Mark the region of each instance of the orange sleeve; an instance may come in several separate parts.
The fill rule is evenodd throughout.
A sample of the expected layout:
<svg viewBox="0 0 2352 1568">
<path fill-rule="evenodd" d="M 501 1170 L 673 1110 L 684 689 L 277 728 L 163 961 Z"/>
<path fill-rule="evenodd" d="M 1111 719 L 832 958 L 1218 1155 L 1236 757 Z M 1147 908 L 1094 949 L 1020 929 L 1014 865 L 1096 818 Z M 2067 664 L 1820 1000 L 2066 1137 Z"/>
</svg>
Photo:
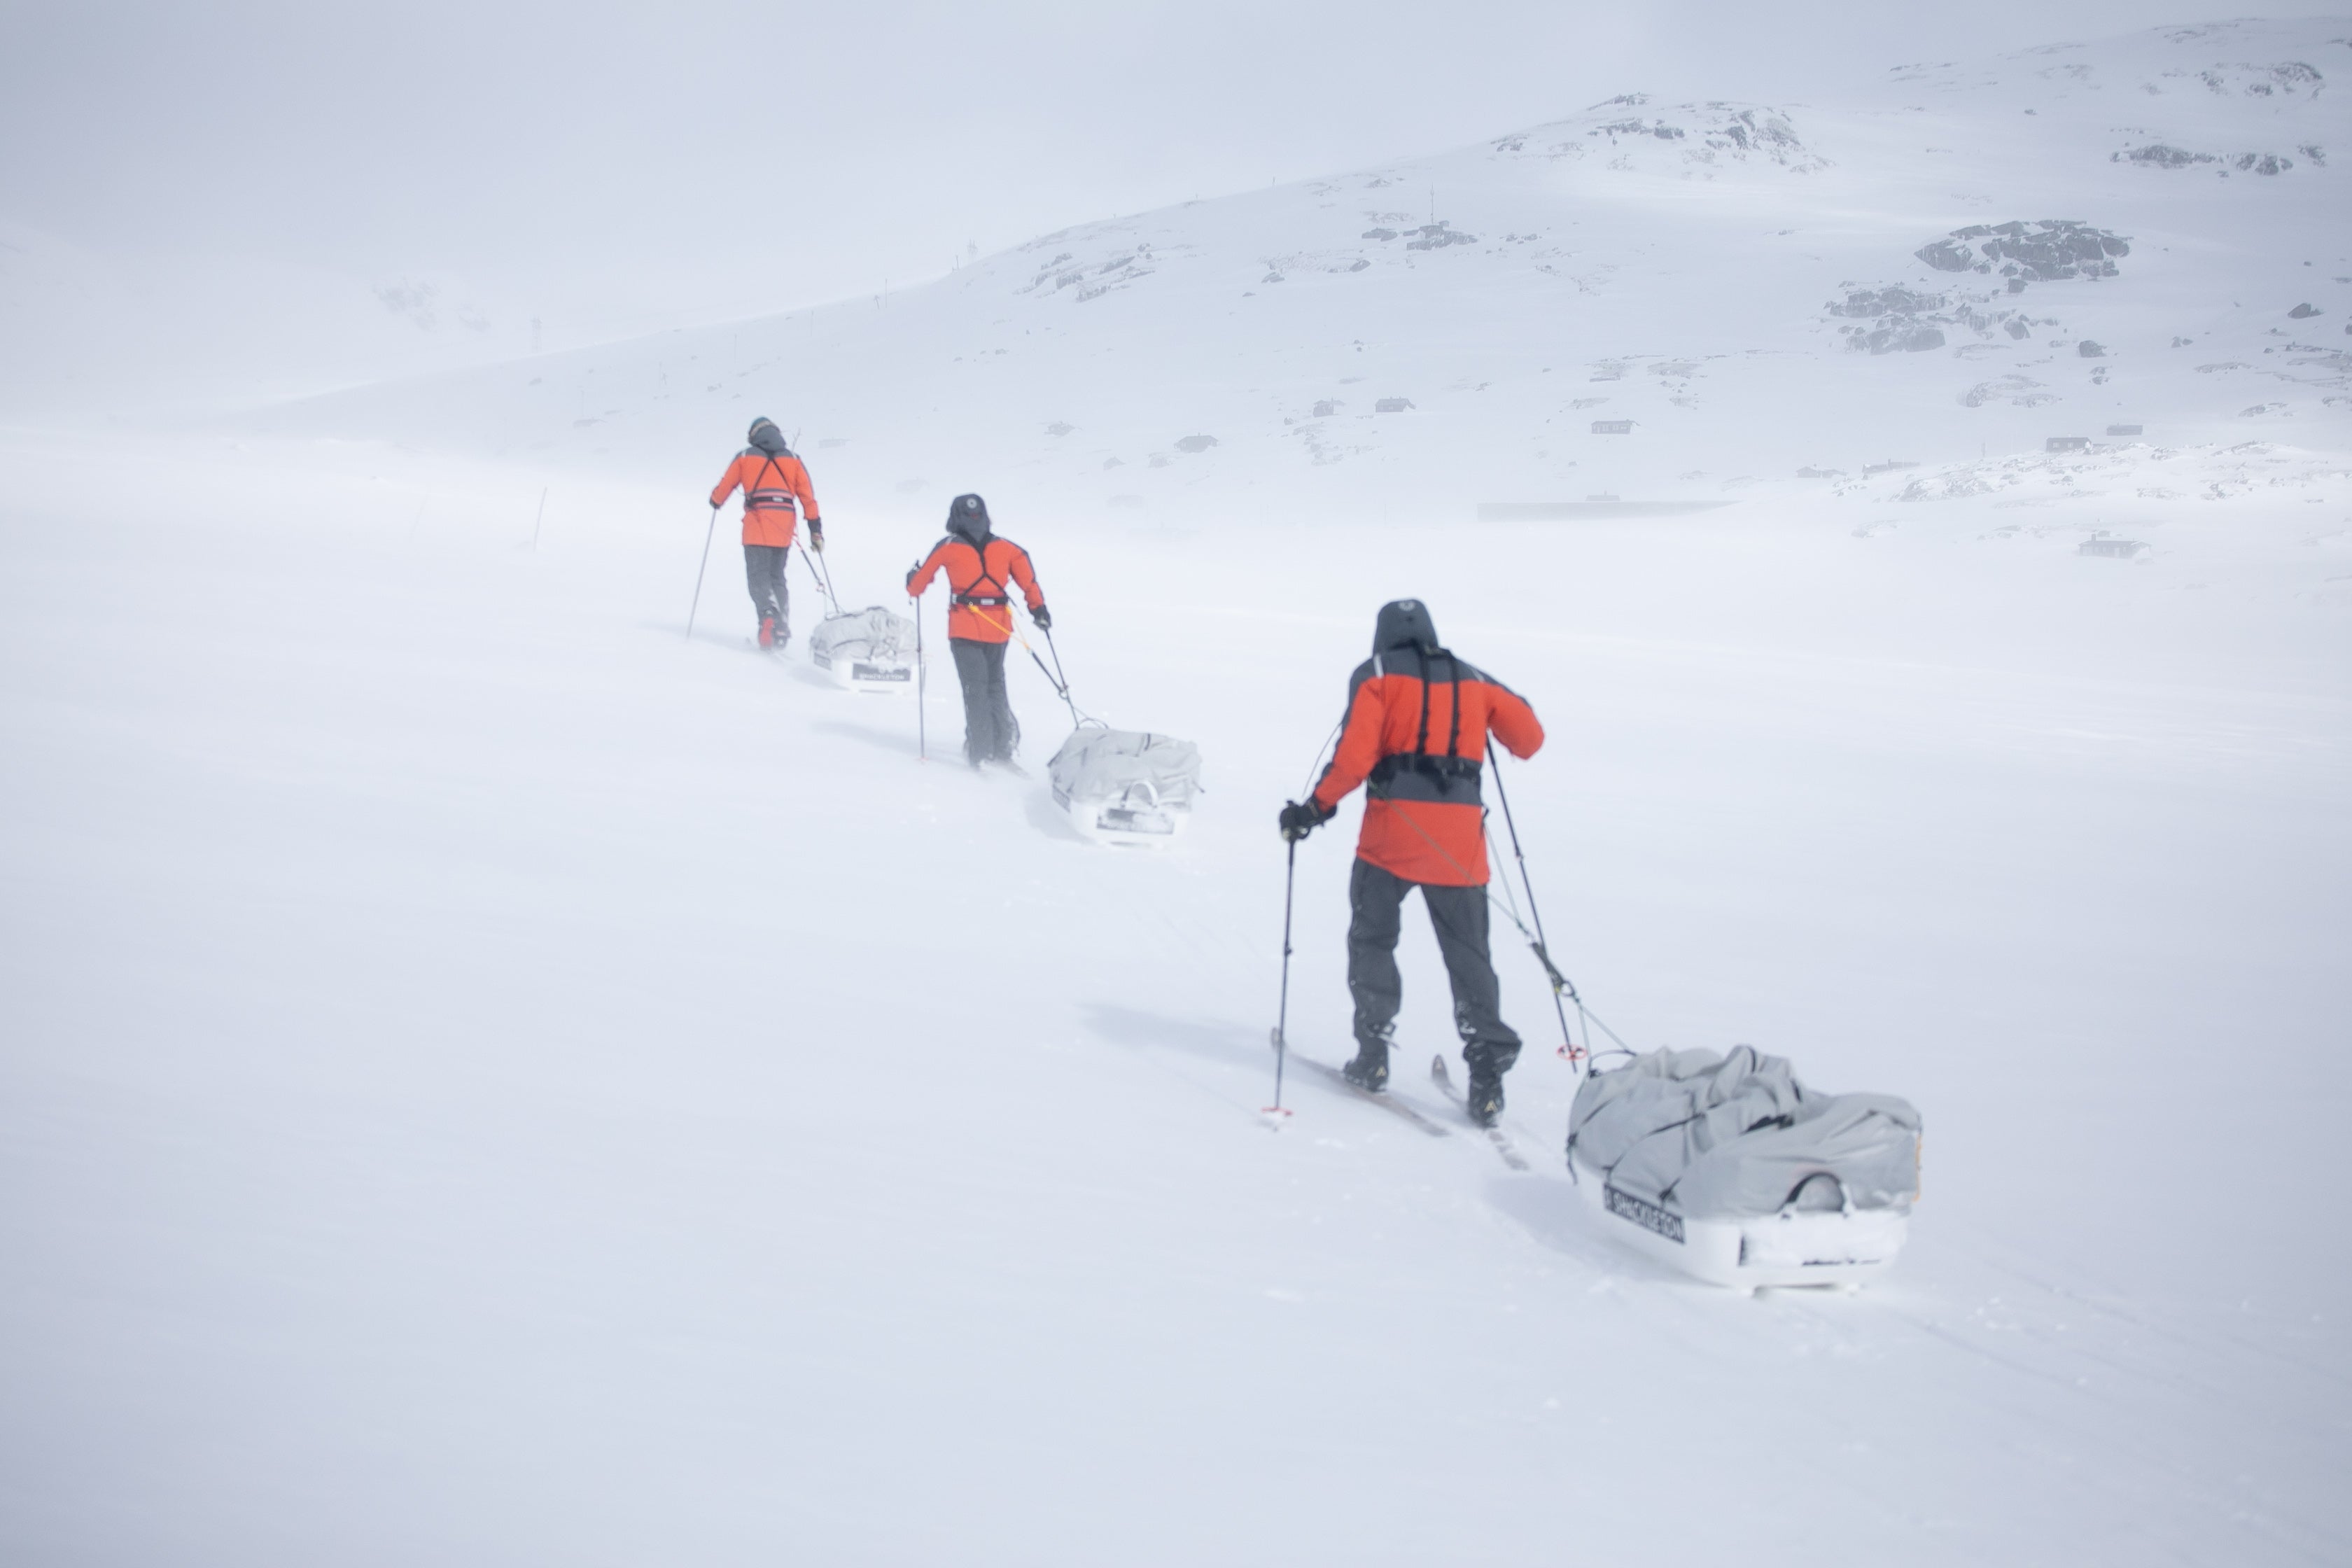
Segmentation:
<svg viewBox="0 0 2352 1568">
<path fill-rule="evenodd" d="M 711 507 L 721 506 L 742 481 L 743 458 L 740 456 L 731 461 L 709 497 Z"/>
<path fill-rule="evenodd" d="M 801 504 L 803 516 L 814 520 L 821 518 L 821 514 L 809 475 L 803 463 L 796 458 L 792 461 L 787 477 L 790 484 Z"/>
<path fill-rule="evenodd" d="M 928 588 L 931 581 L 942 568 L 944 553 L 950 541 L 942 541 L 931 552 L 910 572 L 907 581 L 907 590 L 910 597 L 919 597 Z"/>
<path fill-rule="evenodd" d="M 1010 574 L 1022 590 L 1029 608 L 1033 614 L 1044 605 L 1044 596 L 1034 579 L 1031 561 L 1025 550 L 1014 545 L 1009 565 Z"/>
<path fill-rule="evenodd" d="M 1516 756 L 1523 760 L 1533 756 L 1545 742 L 1545 732 L 1531 706 L 1517 694 L 1498 685 L 1489 685 L 1488 724 L 1491 732 Z"/>
<path fill-rule="evenodd" d="M 1381 758 L 1381 732 L 1385 718 L 1384 676 L 1366 679 L 1355 691 L 1333 759 L 1309 797 L 1328 814 L 1335 810 L 1339 801 L 1362 784 Z"/>
</svg>

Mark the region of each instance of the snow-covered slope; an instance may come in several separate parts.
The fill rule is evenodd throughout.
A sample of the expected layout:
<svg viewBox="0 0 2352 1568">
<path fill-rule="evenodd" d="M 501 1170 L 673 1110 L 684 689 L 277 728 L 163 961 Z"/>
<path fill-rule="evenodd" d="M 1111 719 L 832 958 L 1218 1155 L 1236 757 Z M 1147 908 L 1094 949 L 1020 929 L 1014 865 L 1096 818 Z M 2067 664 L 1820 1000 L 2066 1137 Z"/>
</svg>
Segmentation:
<svg viewBox="0 0 2352 1568">
<path fill-rule="evenodd" d="M 2328 1202 L 2345 1182 L 2342 955 L 2352 930 L 2352 503 L 2326 346 L 2352 304 L 2327 122 L 2352 24 L 2247 25 L 1898 74 L 1843 107 L 1622 104 L 1440 160 L 1070 231 L 904 297 L 280 407 L 226 431 L 0 438 L 0 1561 L 44 1563 L 2331 1563 L 2346 1556 L 2344 1264 Z M 1508 1120 L 1532 1173 L 1293 1077 L 1289 1127 L 1265 1129 L 1284 881 L 1274 810 L 1299 790 L 1383 597 L 1424 596 L 1450 643 L 1528 696 L 1551 739 L 1508 783 L 1554 943 L 1601 1016 L 1640 1046 L 1759 1044 L 1823 1088 L 1906 1094 L 1927 1116 L 1926 1195 L 1898 1270 L 1862 1296 L 1733 1298 L 1652 1269 L 1568 1190 L 1558 1151 L 1573 1088 L 1534 962 L 1497 930 L 1506 1014 L 1529 1037 Z M 955 489 L 977 486 L 1037 558 L 1080 703 L 1201 743 L 1208 789 L 1188 837 L 1160 856 L 1078 842 L 1039 786 L 946 764 L 958 721 L 942 660 L 919 763 L 914 709 L 754 657 L 726 525 L 687 639 L 707 486 L 753 412 L 803 425 L 845 595 L 883 601 Z M 1291 1038 L 1327 1063 L 1349 1048 L 1342 946 L 1352 808 L 1299 851 Z M 1409 912 L 1402 1067 L 1451 1043 L 1437 955 Z M 1677 517 L 1473 521 L 1475 501 L 1583 499 L 1736 500 Z M 2012 292 L 2000 267 L 2052 250 L 2057 219 L 2128 242 Z M 1014 696 L 1037 763 L 1068 720 L 1017 653 Z M 2044 439 L 2137 420 L 2148 439 L 2052 455 Z M 2231 163 L 2114 162 L 2157 142 Z M 1847 328 L 1947 342 L 1874 354 Z M 1890 288 L 1942 302 L 1838 315 Z M 2152 547 L 2125 559 L 2080 552 L 2101 531 Z"/>
<path fill-rule="evenodd" d="M 1913 67 L 1825 104 L 1663 103 L 1633 93 L 1554 123 L 1430 159 L 1066 229 L 910 292 L 502 367 L 424 387 L 387 386 L 285 413 L 280 428 L 398 438 L 664 474 L 757 411 L 801 429 L 827 483 L 866 507 L 980 487 L 1081 508 L 1405 504 L 1451 521 L 1484 500 L 1724 496 L 1893 460 L 1947 466 L 2127 426 L 2168 451 L 2260 440 L 2339 451 L 2352 425 L 2352 193 L 2344 188 L 2352 127 L 2352 28 L 2327 21 L 2174 28 L 2104 44 L 2046 48 L 1975 67 Z M 1919 253 L 2047 235 L 2053 219 L 2107 238 L 2099 267 L 1938 268 Z"/>
</svg>

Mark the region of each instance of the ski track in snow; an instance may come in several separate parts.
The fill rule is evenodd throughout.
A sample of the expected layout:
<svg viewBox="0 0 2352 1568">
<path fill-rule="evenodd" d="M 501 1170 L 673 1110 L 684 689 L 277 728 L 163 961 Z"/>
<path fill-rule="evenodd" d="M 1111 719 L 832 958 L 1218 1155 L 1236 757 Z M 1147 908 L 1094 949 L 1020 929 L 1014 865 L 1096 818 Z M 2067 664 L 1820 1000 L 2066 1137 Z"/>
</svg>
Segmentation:
<svg viewBox="0 0 2352 1568">
<path fill-rule="evenodd" d="M 660 364 L 680 392 L 577 430 L 552 363 L 383 387 L 170 433 L 0 430 L 0 863 L 6 950 L 0 1115 L 0 1557 L 30 1563 L 1467 1563 L 1570 1552 L 1632 1561 L 2340 1562 L 2347 1274 L 2323 1215 L 2344 1175 L 2341 960 L 2352 922 L 2352 483 L 2343 409 L 2309 392 L 2249 450 L 2231 394 L 2155 348 L 2199 302 L 2198 363 L 2259 359 L 2277 320 L 2231 326 L 2217 286 L 2289 278 L 2344 324 L 2352 248 L 2328 163 L 2248 178 L 2108 163 L 2124 120 L 2193 151 L 2255 152 L 2249 112 L 2305 132 L 2329 106 L 2165 76 L 2162 34 L 2080 51 L 1906 78 L 1930 106 L 1788 112 L 1808 151 L 1762 167 L 1650 135 L 1608 221 L 1686 268 L 1641 293 L 1615 241 L 1549 233 L 1511 286 L 1601 300 L 1615 326 L 1530 331 L 1527 295 L 1394 287 L 1389 357 L 1301 458 L 1295 420 L 1359 357 L 1310 303 L 1268 330 L 1237 312 L 1356 245 L 1378 259 L 1318 289 L 1479 261 L 1471 246 L 1267 238 L 1328 200 L 1360 231 L 1423 199 L 1415 174 L 1349 176 L 1103 226 L 1087 245 L 1164 234 L 1095 300 L 1052 299 L 1056 237 L 849 320 L 746 322 L 715 397 L 687 400 L 679 353 L 719 354 L 728 328 L 563 360 L 608 385 Z M 1559 1148 L 1574 1085 L 1533 960 L 1497 921 L 1506 1012 L 1528 1042 L 1508 1087 L 1517 1174 L 1409 1067 L 1453 1042 L 1443 975 L 1417 904 L 1407 911 L 1399 1091 L 1455 1132 L 1440 1140 L 1302 1073 L 1267 1131 L 1284 868 L 1273 813 L 1296 794 L 1384 597 L 1423 596 L 1450 644 L 1529 697 L 1551 738 L 1508 782 L 1555 951 L 1598 1010 L 1638 1046 L 1758 1044 L 1821 1088 L 1904 1093 L 1926 1113 L 1925 1196 L 1896 1268 L 1859 1296 L 1711 1290 L 1624 1250 L 1569 1188 Z M 1207 789 L 1188 835 L 1160 854 L 1084 844 L 1033 780 L 971 774 L 934 600 L 926 764 L 909 698 L 844 694 L 805 661 L 816 596 L 796 566 L 793 652 L 754 657 L 730 523 L 721 523 L 694 638 L 681 637 L 709 484 L 749 415 L 786 402 L 855 436 L 809 451 L 845 603 L 883 602 L 968 484 L 1035 555 L 1079 703 L 1202 744 Z M 1634 361 L 1805 338 L 1839 282 L 1902 283 L 1909 247 L 1962 225 L 1948 192 L 2000 185 L 1984 221 L 2062 213 L 2136 237 L 2117 279 L 2032 285 L 2019 299 L 2121 349 L 2067 367 L 2071 411 L 2127 397 L 2173 421 L 2162 446 L 2053 457 L 2050 409 L 1956 401 L 2000 369 L 1930 353 L 1707 361 L 1662 377 Z M 1349 1050 L 1342 944 L 1354 807 L 1300 847 L 1289 1038 L 1335 1066 Z M 1528 432 L 1613 364 L 1704 395 L 1647 453 L 1537 467 Z M 1475 523 L 1471 502 L 1616 489 L 1736 502 L 1673 517 Z M 1796 180 L 1853 210 L 1834 258 L 1740 267 Z M 2239 25 L 2208 49 L 2352 75 L 2337 23 Z M 1012 309 L 1070 341 L 996 387 L 949 363 Z M 1588 197 L 1611 169 L 1529 139 L 1459 157 Z M 1467 182 L 1448 222 L 1484 239 L 1555 222 L 1543 205 Z M 1016 647 L 1009 669 L 1034 773 L 1068 719 Z M 2021 94 L 2097 159 L 2026 174 Z M 1447 405 L 1481 354 L 1527 383 L 1483 414 Z M 1346 351 L 1277 389 L 1255 354 Z M 1150 391 L 1081 361 L 1160 354 Z M 2155 544 L 2136 561 L 2078 554 L 2100 529 Z M 1846 477 L 1781 480 L 1833 435 Z M 1973 148 L 1947 171 L 1911 145 Z"/>
</svg>

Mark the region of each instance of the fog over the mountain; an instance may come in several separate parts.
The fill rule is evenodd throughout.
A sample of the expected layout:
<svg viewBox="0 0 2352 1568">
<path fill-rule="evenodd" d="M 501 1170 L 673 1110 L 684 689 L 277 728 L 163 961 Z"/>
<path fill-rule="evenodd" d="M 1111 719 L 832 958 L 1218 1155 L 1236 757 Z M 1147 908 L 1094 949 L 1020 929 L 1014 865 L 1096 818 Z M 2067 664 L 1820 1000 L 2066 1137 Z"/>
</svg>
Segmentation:
<svg viewBox="0 0 2352 1568">
<path fill-rule="evenodd" d="M 2161 21 L 2120 0 L 1892 8 L 1847 4 L 1763 8 L 1705 0 L 1653 5 L 1314 4 L 969 6 L 917 0 L 884 5 L 473 5 L 9 4 L 0 22 L 0 323 L 10 407 L 56 409 L 61 371 L 89 397 L 236 400 L 593 342 L 902 286 L 1066 224 L 1459 145 L 1629 91 L 1786 100 L 1865 82 L 1901 61 L 1970 57 Z"/>
</svg>

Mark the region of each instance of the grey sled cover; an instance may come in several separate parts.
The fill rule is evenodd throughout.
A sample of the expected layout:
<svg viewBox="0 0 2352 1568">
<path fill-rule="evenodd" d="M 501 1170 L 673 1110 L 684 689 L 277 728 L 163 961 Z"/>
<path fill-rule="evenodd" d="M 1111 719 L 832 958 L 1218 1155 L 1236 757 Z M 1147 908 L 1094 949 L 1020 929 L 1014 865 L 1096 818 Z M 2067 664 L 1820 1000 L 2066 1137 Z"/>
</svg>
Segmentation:
<svg viewBox="0 0 2352 1568">
<path fill-rule="evenodd" d="M 1049 777 L 1054 797 L 1058 805 L 1149 805 L 1188 811 L 1199 786 L 1201 763 L 1196 744 L 1162 734 L 1088 727 L 1074 731 L 1050 760 Z"/>
<path fill-rule="evenodd" d="M 1791 1205 L 1828 1206 L 1820 1182 L 1800 1201 L 1799 1191 L 1822 1172 L 1835 1177 L 1845 1207 L 1907 1210 L 1916 1194 L 1921 1116 L 1906 1100 L 1877 1094 L 1822 1095 L 1805 1090 L 1785 1060 L 1740 1045 L 1727 1054 L 1701 1049 L 1651 1051 L 1621 1068 L 1587 1077 L 1571 1108 L 1569 1152 L 1622 1191 L 1698 1219 L 1768 1216 Z"/>
<path fill-rule="evenodd" d="M 813 657 L 828 663 L 836 660 L 893 665 L 913 662 L 915 628 L 912 621 L 882 606 L 871 606 L 863 611 L 825 616 L 810 637 Z"/>
</svg>

